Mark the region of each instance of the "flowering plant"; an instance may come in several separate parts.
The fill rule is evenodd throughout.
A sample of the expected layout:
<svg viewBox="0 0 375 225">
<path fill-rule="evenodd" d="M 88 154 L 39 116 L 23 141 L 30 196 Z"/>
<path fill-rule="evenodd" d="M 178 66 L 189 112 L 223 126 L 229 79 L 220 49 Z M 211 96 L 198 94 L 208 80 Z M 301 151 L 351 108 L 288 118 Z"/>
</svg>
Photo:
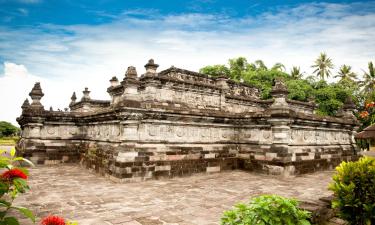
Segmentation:
<svg viewBox="0 0 375 225">
<path fill-rule="evenodd" d="M 28 174 L 28 170 L 22 166 L 22 162 L 33 166 L 33 164 L 28 160 L 21 157 L 16 157 L 16 152 L 14 148 L 12 148 L 9 153 L 4 150 L 0 150 L 0 173 L 1 171 L 0 180 L 0 224 L 9 225 L 15 225 L 19 224 L 17 218 L 7 215 L 11 211 L 17 211 L 34 222 L 35 222 L 35 217 L 32 212 L 28 209 L 24 207 L 18 206 L 14 206 L 13 202 L 17 196 L 21 193 L 25 193 L 29 188 L 27 182 Z"/>
<path fill-rule="evenodd" d="M 359 119 L 361 120 L 365 127 L 371 124 L 375 123 L 375 102 L 373 101 L 371 102 L 366 102 L 364 105 L 363 111 L 359 112 Z"/>
<path fill-rule="evenodd" d="M 57 216 L 53 215 L 49 215 L 51 216 L 48 216 L 42 219 L 41 224 L 42 225 L 77 225 L 77 223 L 65 221 L 64 218 Z"/>
</svg>

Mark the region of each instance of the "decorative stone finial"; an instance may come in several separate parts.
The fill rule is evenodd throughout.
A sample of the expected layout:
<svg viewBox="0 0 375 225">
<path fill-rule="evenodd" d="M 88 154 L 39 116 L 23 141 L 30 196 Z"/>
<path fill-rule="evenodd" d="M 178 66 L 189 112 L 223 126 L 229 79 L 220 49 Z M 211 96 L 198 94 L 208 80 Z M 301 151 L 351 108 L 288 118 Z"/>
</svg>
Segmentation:
<svg viewBox="0 0 375 225">
<path fill-rule="evenodd" d="M 354 120 L 357 120 L 355 114 L 354 116 L 353 112 L 356 108 L 356 106 L 351 96 L 348 96 L 346 99 L 342 108 L 342 109 L 335 115 L 340 116 L 347 118 L 350 118 Z"/>
<path fill-rule="evenodd" d="M 348 96 L 345 101 L 344 106 L 343 104 L 343 109 L 347 111 L 352 111 L 357 108 L 356 107 L 356 106 L 351 96 Z"/>
<path fill-rule="evenodd" d="M 83 90 L 83 95 L 82 100 L 89 100 L 90 98 L 89 93 L 90 95 L 90 92 L 87 87 L 86 87 L 84 91 Z"/>
<path fill-rule="evenodd" d="M 33 88 L 29 94 L 32 100 L 31 107 L 43 107 L 43 106 L 40 102 L 41 99 L 44 95 L 41 88 L 40 82 L 36 82 Z"/>
<path fill-rule="evenodd" d="M 159 66 L 158 64 L 155 64 L 153 59 L 150 59 L 146 65 L 144 66 L 146 69 L 146 73 L 154 73 L 152 74 L 156 73 L 156 71 Z"/>
<path fill-rule="evenodd" d="M 21 107 L 22 109 L 23 110 L 24 110 L 30 107 L 30 104 L 28 99 L 26 98 Z"/>
<path fill-rule="evenodd" d="M 283 81 L 282 78 L 279 77 L 275 79 L 275 85 L 273 87 L 271 91 L 271 95 L 275 98 L 280 97 L 286 97 L 289 93 L 287 87 Z"/>
<path fill-rule="evenodd" d="M 274 98 L 274 102 L 272 104 L 269 109 L 272 116 L 289 116 L 289 105 L 287 101 L 287 96 L 289 92 L 286 86 L 281 78 L 276 78 L 275 80 L 275 84 L 272 89 L 271 92 L 272 97 Z"/>
<path fill-rule="evenodd" d="M 229 89 L 229 86 L 227 82 L 229 80 L 228 77 L 224 76 L 218 76 L 220 77 L 216 77 L 215 82 L 216 80 L 216 85 L 223 89 Z"/>
<path fill-rule="evenodd" d="M 135 67 L 133 66 L 129 66 L 127 69 L 126 73 L 125 74 L 125 79 L 123 80 L 128 79 L 136 79 L 137 77 L 137 72 Z"/>
<path fill-rule="evenodd" d="M 119 85 L 119 81 L 117 77 L 115 76 L 113 76 L 110 81 L 111 87 L 115 87 L 115 86 Z"/>
<path fill-rule="evenodd" d="M 71 102 L 74 103 L 75 103 L 77 99 L 76 94 L 74 91 L 71 98 Z"/>
</svg>

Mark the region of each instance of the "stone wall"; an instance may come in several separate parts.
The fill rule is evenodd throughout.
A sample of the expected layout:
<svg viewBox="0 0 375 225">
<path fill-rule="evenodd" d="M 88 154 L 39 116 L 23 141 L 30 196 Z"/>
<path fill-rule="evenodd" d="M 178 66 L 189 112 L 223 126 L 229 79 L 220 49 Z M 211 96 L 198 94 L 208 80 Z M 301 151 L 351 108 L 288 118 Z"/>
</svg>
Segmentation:
<svg viewBox="0 0 375 225">
<path fill-rule="evenodd" d="M 199 172 L 217 172 L 229 169 L 241 169 L 258 171 L 280 175 L 293 175 L 331 168 L 344 160 L 356 160 L 356 151 L 353 139 L 354 129 L 357 123 L 351 112 L 351 106 L 344 107 L 341 117 L 319 117 L 313 114 L 315 104 L 286 100 L 288 92 L 281 81 L 277 80 L 272 91 L 273 100 L 261 100 L 257 88 L 231 81 L 226 78 L 212 78 L 205 75 L 173 67 L 156 74 L 157 65 L 150 61 L 146 66 L 146 73 L 138 77 L 134 67 L 129 67 L 124 79 L 120 84 L 114 76 L 108 89 L 111 101 L 90 100 L 88 88 L 84 90 L 82 99 L 78 103 L 74 92 L 69 112 L 46 111 L 40 102 L 43 94 L 38 82 L 30 94 L 33 101 L 31 105 L 26 100 L 22 107 L 23 111 L 18 121 L 22 129 L 22 137 L 17 147 L 22 155 L 37 163 L 80 162 L 87 167 L 118 180 L 128 181 L 188 175 Z"/>
</svg>

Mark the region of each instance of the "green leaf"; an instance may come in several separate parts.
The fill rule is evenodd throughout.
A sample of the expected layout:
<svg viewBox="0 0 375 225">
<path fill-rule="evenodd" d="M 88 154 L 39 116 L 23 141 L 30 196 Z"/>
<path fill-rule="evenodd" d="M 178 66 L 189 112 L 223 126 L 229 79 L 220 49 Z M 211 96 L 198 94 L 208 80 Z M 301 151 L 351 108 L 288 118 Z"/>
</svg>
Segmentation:
<svg viewBox="0 0 375 225">
<path fill-rule="evenodd" d="M 21 157 L 17 157 L 12 160 L 14 161 L 23 161 L 30 165 L 30 166 L 34 166 L 34 164 L 29 160 L 25 158 Z"/>
<path fill-rule="evenodd" d="M 20 225 L 18 221 L 15 217 L 7 217 L 3 219 L 5 220 L 4 221 L 6 225 Z"/>
<path fill-rule="evenodd" d="M 8 207 L 11 206 L 11 203 L 6 201 L 7 200 L 0 199 L 0 206 L 4 207 Z"/>
<path fill-rule="evenodd" d="M 17 210 L 23 214 L 25 216 L 31 220 L 35 223 L 35 217 L 31 210 L 28 209 L 24 207 L 18 207 L 12 206 L 14 207 L 10 207 Z"/>
<path fill-rule="evenodd" d="M 16 151 L 14 147 L 12 147 L 10 151 L 10 156 L 13 158 L 15 155 Z"/>
</svg>

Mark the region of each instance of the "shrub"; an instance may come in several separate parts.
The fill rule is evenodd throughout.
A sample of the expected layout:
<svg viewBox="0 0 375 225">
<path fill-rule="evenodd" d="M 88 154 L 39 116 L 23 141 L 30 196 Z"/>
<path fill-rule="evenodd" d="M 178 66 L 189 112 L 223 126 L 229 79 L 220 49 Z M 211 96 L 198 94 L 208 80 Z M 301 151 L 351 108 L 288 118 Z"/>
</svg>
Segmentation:
<svg viewBox="0 0 375 225">
<path fill-rule="evenodd" d="M 221 220 L 221 225 L 251 225 L 255 224 L 264 225 L 308 225 L 311 223 L 307 220 L 310 216 L 310 213 L 304 210 L 298 209 L 298 203 L 295 199 L 290 199 L 275 195 L 263 195 L 254 198 L 247 204 L 240 203 L 235 206 L 235 209 L 224 212 L 224 214 Z"/>
<path fill-rule="evenodd" d="M 332 203 L 332 206 L 339 209 L 339 213 L 340 217 L 346 220 L 351 224 L 360 225 L 366 225 L 375 224 L 375 158 L 363 157 L 359 161 L 353 162 L 342 162 L 336 169 L 337 173 L 333 177 L 333 183 L 328 187 L 335 193 L 335 198 Z"/>
<path fill-rule="evenodd" d="M 12 211 L 17 211 L 30 219 L 35 223 L 35 218 L 32 212 L 28 209 L 24 207 L 18 206 L 14 206 L 13 202 L 20 193 L 24 193 L 30 188 L 27 184 L 28 172 L 26 168 L 21 167 L 21 162 L 25 162 L 31 165 L 33 164 L 24 158 L 15 156 L 15 151 L 14 147 L 9 153 L 3 150 L 0 151 L 0 167 L 1 171 L 0 180 L 0 225 L 15 225 L 19 224 L 17 217 L 7 215 Z"/>
</svg>

